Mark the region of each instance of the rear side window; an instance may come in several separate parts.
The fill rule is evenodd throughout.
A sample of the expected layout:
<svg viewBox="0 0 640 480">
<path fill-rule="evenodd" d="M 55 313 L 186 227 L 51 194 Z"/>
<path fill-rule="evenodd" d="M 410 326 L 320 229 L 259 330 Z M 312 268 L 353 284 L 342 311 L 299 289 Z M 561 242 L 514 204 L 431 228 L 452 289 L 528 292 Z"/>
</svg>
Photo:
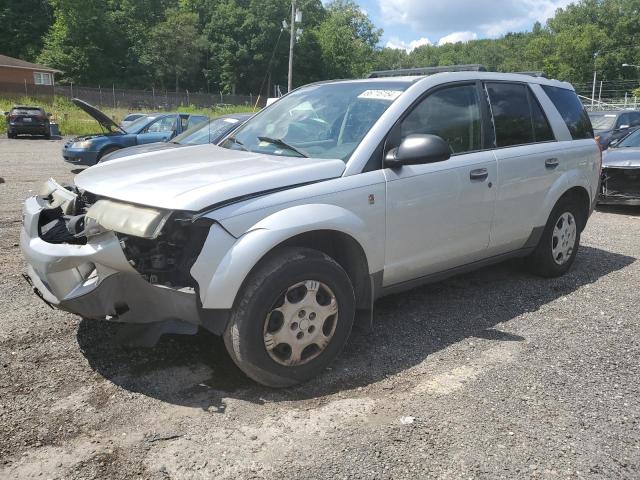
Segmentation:
<svg viewBox="0 0 640 480">
<path fill-rule="evenodd" d="M 553 141 L 554 137 L 547 119 L 539 104 L 526 85 L 505 83 L 487 83 L 486 85 L 494 121 L 497 147 L 504 147 L 529 144 L 539 142 Z"/>
<path fill-rule="evenodd" d="M 593 129 L 588 115 L 575 92 L 571 90 L 547 85 L 543 85 L 542 87 L 564 120 L 574 140 L 581 139 L 594 138 Z"/>
</svg>

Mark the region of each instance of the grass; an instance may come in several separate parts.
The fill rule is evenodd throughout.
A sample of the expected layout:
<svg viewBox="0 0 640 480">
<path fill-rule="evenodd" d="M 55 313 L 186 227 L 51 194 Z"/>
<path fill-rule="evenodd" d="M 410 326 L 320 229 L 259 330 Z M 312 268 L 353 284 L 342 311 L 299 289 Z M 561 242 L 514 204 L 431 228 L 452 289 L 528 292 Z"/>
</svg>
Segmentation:
<svg viewBox="0 0 640 480">
<path fill-rule="evenodd" d="M 0 113 L 9 111 L 13 105 L 35 105 L 43 107 L 47 113 L 51 113 L 51 122 L 58 124 L 61 135 L 82 135 L 100 133 L 101 129 L 95 120 L 64 97 L 55 97 L 50 101 L 25 97 L 17 99 L 9 99 L 0 97 Z M 198 108 L 194 106 L 178 107 L 171 110 L 186 113 L 205 115 L 211 117 L 226 114 L 254 111 L 250 106 L 233 106 L 217 108 Z M 121 108 L 106 108 L 99 109 L 119 123 L 127 114 L 135 111 Z M 4 134 L 7 128 L 5 115 L 0 114 L 0 133 Z"/>
</svg>

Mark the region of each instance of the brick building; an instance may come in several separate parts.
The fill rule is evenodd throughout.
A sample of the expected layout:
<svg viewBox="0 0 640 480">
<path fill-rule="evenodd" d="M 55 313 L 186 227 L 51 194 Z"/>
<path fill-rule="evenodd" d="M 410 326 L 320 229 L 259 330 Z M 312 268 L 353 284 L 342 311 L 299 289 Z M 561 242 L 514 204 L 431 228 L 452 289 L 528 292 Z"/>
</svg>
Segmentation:
<svg viewBox="0 0 640 480">
<path fill-rule="evenodd" d="M 55 81 L 54 77 L 56 73 L 61 73 L 60 71 L 49 67 L 32 63 L 0 54 L 0 91 L 8 93 L 31 95 L 52 95 Z"/>
</svg>

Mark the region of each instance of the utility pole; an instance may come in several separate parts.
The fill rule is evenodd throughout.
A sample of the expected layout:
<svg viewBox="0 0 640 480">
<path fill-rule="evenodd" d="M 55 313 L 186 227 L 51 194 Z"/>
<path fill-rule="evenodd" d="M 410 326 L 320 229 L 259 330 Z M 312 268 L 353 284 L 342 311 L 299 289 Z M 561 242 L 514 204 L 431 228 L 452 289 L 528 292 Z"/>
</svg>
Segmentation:
<svg viewBox="0 0 640 480">
<path fill-rule="evenodd" d="M 291 14 L 290 33 L 289 59 L 288 68 L 288 92 L 292 91 L 293 69 L 293 54 L 296 36 L 296 30 L 295 26 L 296 16 L 296 0 L 292 0 Z"/>
<path fill-rule="evenodd" d="M 289 59 L 288 74 L 288 92 L 292 91 L 293 79 L 293 52 L 295 43 L 299 38 L 303 31 L 300 29 L 296 28 L 296 23 L 301 23 L 302 19 L 302 12 L 298 9 L 296 9 L 296 0 L 292 0 L 291 14 L 290 33 Z M 286 21 L 283 21 L 283 27 L 287 29 Z"/>
<path fill-rule="evenodd" d="M 592 88 L 592 92 L 591 105 L 592 109 L 594 107 L 595 99 L 596 82 L 597 78 L 597 71 L 594 70 L 594 74 Z"/>
</svg>

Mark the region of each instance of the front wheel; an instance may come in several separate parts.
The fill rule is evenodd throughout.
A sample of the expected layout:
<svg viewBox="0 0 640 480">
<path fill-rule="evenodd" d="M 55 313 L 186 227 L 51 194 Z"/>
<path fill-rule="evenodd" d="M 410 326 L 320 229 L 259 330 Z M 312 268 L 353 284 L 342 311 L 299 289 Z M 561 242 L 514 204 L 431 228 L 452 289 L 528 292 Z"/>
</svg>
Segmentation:
<svg viewBox="0 0 640 480">
<path fill-rule="evenodd" d="M 264 260 L 250 275 L 240 292 L 224 335 L 225 345 L 235 363 L 253 380 L 270 387 L 286 387 L 309 380 L 323 371 L 338 355 L 345 345 L 352 328 L 355 309 L 354 290 L 349 278 L 341 266 L 330 257 L 319 251 L 306 248 L 282 248 Z"/>
<path fill-rule="evenodd" d="M 569 270 L 575 259 L 579 246 L 583 220 L 580 215 L 580 210 L 574 201 L 566 199 L 560 201 L 552 211 L 539 243 L 533 253 L 528 257 L 527 262 L 530 270 L 534 273 L 548 278 L 561 276 Z"/>
<path fill-rule="evenodd" d="M 120 147 L 112 146 L 108 146 L 110 147 L 107 147 L 99 153 L 97 157 L 96 162 L 97 163 L 101 162 L 105 157 L 114 152 L 120 149 Z"/>
</svg>

